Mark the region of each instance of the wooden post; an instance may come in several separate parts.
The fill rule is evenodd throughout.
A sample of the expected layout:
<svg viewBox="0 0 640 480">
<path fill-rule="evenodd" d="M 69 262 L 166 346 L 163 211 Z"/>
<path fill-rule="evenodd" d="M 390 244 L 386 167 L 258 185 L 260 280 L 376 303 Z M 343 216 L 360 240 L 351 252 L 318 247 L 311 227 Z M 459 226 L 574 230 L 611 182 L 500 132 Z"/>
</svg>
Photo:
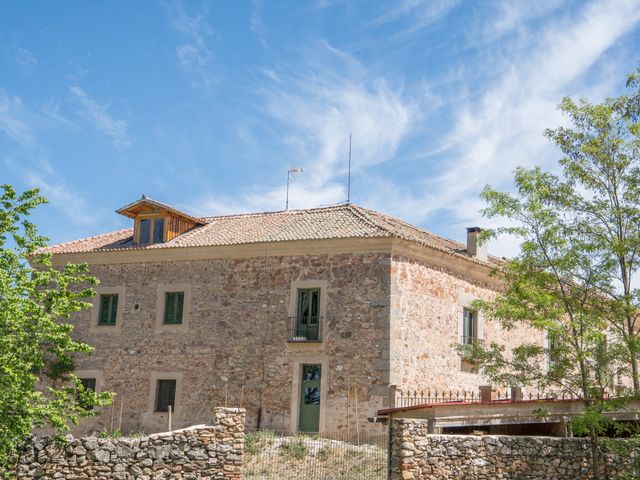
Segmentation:
<svg viewBox="0 0 640 480">
<path fill-rule="evenodd" d="M 123 408 L 124 398 L 122 394 L 120 403 L 119 416 L 118 431 L 122 432 L 122 422 Z"/>
<path fill-rule="evenodd" d="M 360 444 L 359 431 L 358 409 L 358 391 L 357 387 L 354 387 L 355 399 L 355 420 L 356 430 L 357 442 L 358 446 Z"/>
<path fill-rule="evenodd" d="M 225 409 L 228 405 L 227 406 L 228 397 L 228 385 L 229 384 L 225 383 L 225 399 L 224 403 Z"/>
<path fill-rule="evenodd" d="M 243 403 L 244 395 L 245 385 L 243 381 L 241 392 L 240 404 L 239 407 L 242 408 L 243 408 Z"/>
<path fill-rule="evenodd" d="M 347 413 L 346 417 L 347 421 L 347 441 L 349 441 L 350 433 L 350 384 L 348 385 L 347 394 Z"/>
<path fill-rule="evenodd" d="M 111 410 L 110 422 L 109 433 L 112 433 L 113 431 L 113 425 L 115 409 L 115 401 L 112 401 Z"/>
<path fill-rule="evenodd" d="M 172 405 L 168 405 L 168 430 L 169 432 L 172 431 Z"/>
</svg>

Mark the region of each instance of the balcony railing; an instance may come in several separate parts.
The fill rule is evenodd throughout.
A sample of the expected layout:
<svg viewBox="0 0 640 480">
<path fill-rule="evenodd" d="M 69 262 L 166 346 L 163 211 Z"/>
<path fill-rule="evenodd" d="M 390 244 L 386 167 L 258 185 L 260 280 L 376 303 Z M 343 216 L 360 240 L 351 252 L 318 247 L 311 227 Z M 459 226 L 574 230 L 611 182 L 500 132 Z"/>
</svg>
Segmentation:
<svg viewBox="0 0 640 480">
<path fill-rule="evenodd" d="M 302 343 L 322 342 L 323 326 L 323 318 L 319 316 L 310 316 L 306 317 L 289 317 L 287 323 L 287 342 Z"/>
<path fill-rule="evenodd" d="M 484 340 L 476 337 L 468 336 L 462 336 L 460 342 L 462 346 L 460 351 L 463 358 L 471 358 L 475 357 L 479 349 L 481 349 L 484 345 Z"/>
</svg>

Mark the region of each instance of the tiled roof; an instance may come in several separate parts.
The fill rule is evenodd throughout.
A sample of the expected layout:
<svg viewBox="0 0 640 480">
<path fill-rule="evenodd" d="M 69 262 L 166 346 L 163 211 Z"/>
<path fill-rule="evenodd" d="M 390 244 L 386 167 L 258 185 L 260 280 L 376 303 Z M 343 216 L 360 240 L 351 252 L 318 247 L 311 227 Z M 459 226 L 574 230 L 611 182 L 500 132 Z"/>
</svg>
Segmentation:
<svg viewBox="0 0 640 480">
<path fill-rule="evenodd" d="M 396 237 L 447 252 L 454 255 L 472 259 L 466 252 L 466 246 L 462 244 L 431 233 L 387 215 L 350 204 L 299 210 L 207 217 L 199 218 L 205 225 L 197 226 L 168 242 L 156 244 L 138 245 L 133 243 L 133 229 L 131 228 L 46 247 L 41 251 L 53 254 L 191 247 L 235 245 L 271 242 L 352 238 L 373 238 Z M 494 263 L 497 259 L 490 257 L 490 262 Z"/>
</svg>

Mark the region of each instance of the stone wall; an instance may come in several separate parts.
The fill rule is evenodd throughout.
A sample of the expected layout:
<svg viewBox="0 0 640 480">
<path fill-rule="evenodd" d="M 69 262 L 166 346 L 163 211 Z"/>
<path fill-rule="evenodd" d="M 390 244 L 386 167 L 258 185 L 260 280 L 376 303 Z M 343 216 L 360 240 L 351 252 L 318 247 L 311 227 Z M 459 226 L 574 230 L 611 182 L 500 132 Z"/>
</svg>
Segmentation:
<svg viewBox="0 0 640 480">
<path fill-rule="evenodd" d="M 138 438 L 103 439 L 94 437 L 74 438 L 68 435 L 66 443 L 62 445 L 47 437 L 33 439 L 23 452 L 14 473 L 18 479 L 137 479 L 144 480 L 170 478 L 178 480 L 199 478 L 210 479 L 240 480 L 244 446 L 245 409 L 223 408 L 214 408 L 212 426 L 200 426 Z"/>
<path fill-rule="evenodd" d="M 432 259 L 419 259 L 406 256 L 393 255 L 391 265 L 391 284 L 390 311 L 391 319 L 390 348 L 392 353 L 390 369 L 390 382 L 400 390 L 427 389 L 478 391 L 478 386 L 486 384 L 487 380 L 464 363 L 451 344 L 460 343 L 463 309 L 476 299 L 489 300 L 495 297 L 500 285 L 487 275 L 487 269 L 462 260 L 440 259 L 434 254 Z M 512 348 L 521 343 L 525 337 L 529 341 L 535 339 L 542 343 L 545 337 L 539 332 L 518 327 L 505 332 L 498 323 L 479 314 L 480 335 L 488 342 L 497 342 Z"/>
<path fill-rule="evenodd" d="M 590 466 L 590 443 L 587 439 L 552 437 L 437 435 L 427 434 L 427 420 L 407 419 L 392 420 L 391 445 L 391 480 L 455 480 L 464 479 L 487 480 L 499 479 L 510 480 L 556 480 L 592 478 Z M 618 455 L 604 452 L 602 458 L 602 478 L 611 478 L 623 469 L 629 457 L 622 458 Z"/>
<path fill-rule="evenodd" d="M 212 405 L 241 404 L 247 409 L 248 427 L 255 427 L 259 416 L 262 427 L 285 432 L 298 427 L 294 409 L 299 405 L 300 364 L 321 362 L 323 381 L 320 429 L 326 431 L 339 431 L 355 425 L 354 388 L 358 388 L 358 420 L 362 429 L 381 429 L 365 420 L 379 409 L 388 406 L 389 347 L 388 343 L 389 253 L 353 253 L 311 254 L 123 264 L 91 265 L 92 274 L 99 278 L 104 293 L 117 289 L 122 317 L 119 327 L 96 327 L 94 313 L 88 310 L 73 316 L 74 336 L 96 348 L 92 355 L 77 360 L 80 376 L 98 377 L 98 387 L 116 392 L 118 396 L 114 423 L 118 424 L 120 400 L 124 401 L 122 431 L 158 432 L 167 429 L 167 413 L 153 412 L 155 378 L 177 378 L 177 400 L 172 423 L 177 428 L 206 422 Z M 287 343 L 287 318 L 296 314 L 290 308 L 295 282 L 321 285 L 326 307 L 324 315 L 324 342 L 318 343 Z M 163 288 L 185 289 L 190 289 L 185 298 L 186 324 L 181 328 L 158 326 L 157 318 L 163 304 L 158 300 Z M 74 434 L 102 430 L 111 423 L 111 409 L 106 409 L 98 418 L 84 420 Z"/>
</svg>

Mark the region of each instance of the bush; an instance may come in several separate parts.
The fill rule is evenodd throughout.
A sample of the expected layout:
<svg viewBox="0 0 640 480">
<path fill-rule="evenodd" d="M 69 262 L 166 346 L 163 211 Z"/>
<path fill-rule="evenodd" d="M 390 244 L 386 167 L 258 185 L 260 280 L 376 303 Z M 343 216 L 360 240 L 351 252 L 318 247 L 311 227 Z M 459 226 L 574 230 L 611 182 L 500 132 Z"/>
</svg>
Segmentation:
<svg viewBox="0 0 640 480">
<path fill-rule="evenodd" d="M 293 459 L 300 460 L 306 457 L 309 452 L 308 447 L 305 442 L 302 438 L 297 438 L 293 440 L 285 442 L 281 445 L 280 450 L 280 455 Z"/>
<path fill-rule="evenodd" d="M 255 455 L 259 454 L 262 450 L 273 445 L 275 438 L 275 434 L 271 431 L 266 430 L 264 431 L 249 432 L 245 434 L 245 452 L 251 455 Z"/>
</svg>

